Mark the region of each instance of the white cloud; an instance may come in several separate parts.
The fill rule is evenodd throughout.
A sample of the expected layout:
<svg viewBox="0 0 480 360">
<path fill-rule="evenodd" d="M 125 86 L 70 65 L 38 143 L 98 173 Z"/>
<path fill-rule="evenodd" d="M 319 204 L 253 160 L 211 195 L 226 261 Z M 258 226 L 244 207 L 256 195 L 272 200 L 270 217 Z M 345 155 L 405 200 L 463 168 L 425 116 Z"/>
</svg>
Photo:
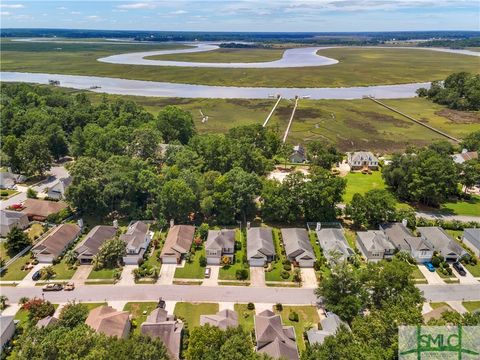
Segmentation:
<svg viewBox="0 0 480 360">
<path fill-rule="evenodd" d="M 93 20 L 97 20 L 100 19 L 100 16 L 96 15 L 89 15 L 91 16 L 87 16 L 87 19 Z"/>
<path fill-rule="evenodd" d="M 117 6 L 117 8 L 124 9 L 152 9 L 156 7 L 156 5 L 152 3 L 148 3 L 144 2 L 146 3 L 135 3 L 125 4 Z"/>
<path fill-rule="evenodd" d="M 0 11 L 0 15 L 3 16 L 7 16 L 11 15 L 11 13 L 7 11 Z"/>
<path fill-rule="evenodd" d="M 168 14 L 177 15 L 185 14 L 188 12 L 184 10 L 175 10 L 177 11 L 173 11 Z"/>
<path fill-rule="evenodd" d="M 9 8 L 11 9 L 22 8 L 26 7 L 22 4 L 0 4 L 0 8 Z"/>
<path fill-rule="evenodd" d="M 67 8 L 63 6 L 55 8 L 58 10 L 67 10 Z"/>
<path fill-rule="evenodd" d="M 78 15 L 82 14 L 82 12 L 76 11 L 71 11 L 70 14 L 74 15 Z"/>
</svg>

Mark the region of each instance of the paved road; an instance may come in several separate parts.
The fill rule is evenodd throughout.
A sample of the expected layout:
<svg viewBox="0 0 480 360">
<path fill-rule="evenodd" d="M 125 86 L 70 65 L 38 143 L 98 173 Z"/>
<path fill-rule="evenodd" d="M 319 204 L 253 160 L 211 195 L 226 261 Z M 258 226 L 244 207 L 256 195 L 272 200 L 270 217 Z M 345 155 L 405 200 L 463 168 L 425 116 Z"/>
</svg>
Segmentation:
<svg viewBox="0 0 480 360">
<path fill-rule="evenodd" d="M 464 222 L 479 222 L 480 224 L 480 216 L 455 215 L 443 215 L 435 212 L 423 211 L 417 211 L 416 214 L 417 217 L 422 217 L 428 219 L 433 219 L 431 220 L 439 219 L 449 221 L 456 220 Z"/>
<path fill-rule="evenodd" d="M 447 284 L 443 285 L 416 285 L 424 294 L 425 299 L 428 301 L 438 302 L 455 301 L 467 301 L 480 300 L 480 284 Z"/>
</svg>

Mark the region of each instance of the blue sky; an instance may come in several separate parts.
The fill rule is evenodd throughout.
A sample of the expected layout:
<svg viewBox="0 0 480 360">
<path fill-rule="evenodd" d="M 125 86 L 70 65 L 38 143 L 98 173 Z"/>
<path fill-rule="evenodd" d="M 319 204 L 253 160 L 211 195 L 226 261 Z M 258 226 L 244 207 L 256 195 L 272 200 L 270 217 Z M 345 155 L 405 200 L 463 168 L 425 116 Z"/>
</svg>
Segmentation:
<svg viewBox="0 0 480 360">
<path fill-rule="evenodd" d="M 180 30 L 203 31 L 308 31 L 313 32 L 336 31 L 390 31 L 413 30 L 480 30 L 480 0 L 474 0 L 301 0 L 279 1 L 270 0 L 222 1 L 174 1 L 86 1 L 2 0 L 0 5 L 1 27 L 36 28 L 124 29 L 129 30 Z"/>
</svg>

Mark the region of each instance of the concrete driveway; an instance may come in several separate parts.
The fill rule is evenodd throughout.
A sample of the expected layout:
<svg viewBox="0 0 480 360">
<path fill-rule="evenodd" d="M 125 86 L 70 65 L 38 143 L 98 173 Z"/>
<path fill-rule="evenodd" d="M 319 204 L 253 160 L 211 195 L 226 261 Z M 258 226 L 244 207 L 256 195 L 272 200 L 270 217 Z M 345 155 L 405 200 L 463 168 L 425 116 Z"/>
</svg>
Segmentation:
<svg viewBox="0 0 480 360">
<path fill-rule="evenodd" d="M 93 265 L 79 265 L 76 271 L 72 277 L 71 280 L 72 281 L 77 285 L 83 285 L 88 277 L 90 273 L 93 269 Z"/>
<path fill-rule="evenodd" d="M 221 266 L 213 265 L 206 266 L 211 269 L 210 277 L 208 278 L 204 278 L 202 285 L 203 286 L 218 286 L 218 279 L 220 267 Z"/>
<path fill-rule="evenodd" d="M 171 285 L 173 282 L 173 280 L 177 264 L 162 264 L 160 271 L 159 280 L 158 278 L 157 284 L 167 285 Z"/>
<path fill-rule="evenodd" d="M 466 273 L 466 276 L 462 276 L 457 272 L 453 266 L 451 266 L 451 268 L 455 277 L 457 277 L 459 280 L 460 284 L 474 284 L 478 283 L 478 282 L 472 274 L 467 270 L 465 266 L 462 265 Z"/>
<path fill-rule="evenodd" d="M 417 265 L 419 269 L 425 277 L 428 283 L 429 284 L 440 285 L 444 285 L 445 283 L 439 275 L 435 272 L 431 272 L 427 269 L 425 265 L 421 264 Z"/>
<path fill-rule="evenodd" d="M 52 264 L 46 263 L 40 263 L 36 265 L 30 270 L 30 271 L 24 278 L 24 279 L 19 282 L 17 286 L 20 287 L 35 287 L 36 282 L 32 280 L 32 277 L 35 272 L 38 271 L 44 267 L 51 265 Z"/>
<path fill-rule="evenodd" d="M 135 281 L 133 271 L 139 267 L 136 265 L 125 265 L 123 268 L 120 280 L 115 284 L 118 285 L 135 285 Z"/>
<path fill-rule="evenodd" d="M 259 287 L 265 287 L 265 277 L 264 268 L 262 267 L 250 267 L 250 286 Z"/>
<path fill-rule="evenodd" d="M 318 286 L 315 271 L 313 268 L 301 268 L 302 286 L 302 287 L 307 288 L 315 288 Z"/>
</svg>

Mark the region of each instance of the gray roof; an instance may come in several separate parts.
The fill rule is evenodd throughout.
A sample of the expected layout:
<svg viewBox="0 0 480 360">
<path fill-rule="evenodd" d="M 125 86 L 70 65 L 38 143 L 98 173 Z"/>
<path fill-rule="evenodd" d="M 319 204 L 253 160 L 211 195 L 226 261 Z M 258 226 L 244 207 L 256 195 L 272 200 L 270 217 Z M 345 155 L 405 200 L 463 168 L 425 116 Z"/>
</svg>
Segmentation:
<svg viewBox="0 0 480 360">
<path fill-rule="evenodd" d="M 362 243 L 364 247 L 367 251 L 385 251 L 394 250 L 395 246 L 387 240 L 386 236 L 382 231 L 376 230 L 369 230 L 365 231 L 357 232 L 358 241 Z"/>
<path fill-rule="evenodd" d="M 470 243 L 478 249 L 480 250 L 480 228 L 466 228 L 468 229 L 464 229 L 464 231 L 463 236 L 468 239 Z"/>
<path fill-rule="evenodd" d="M 221 230 L 209 230 L 208 235 L 205 246 L 206 249 L 212 249 L 221 250 L 224 248 L 234 248 L 235 242 L 235 230 L 223 229 Z"/>
<path fill-rule="evenodd" d="M 46 317 L 41 319 L 37 322 L 36 327 L 38 328 L 42 328 L 47 326 L 56 324 L 59 320 L 56 317 L 52 316 L 48 316 Z"/>
<path fill-rule="evenodd" d="M 365 161 L 372 162 L 378 162 L 378 159 L 372 154 L 374 153 L 363 151 L 359 151 L 357 152 L 349 153 L 348 157 L 350 163 L 357 162 L 361 162 Z"/>
<path fill-rule="evenodd" d="M 14 316 L 8 316 L 0 315 L 0 331 L 3 336 L 4 331 L 7 329 L 10 324 L 10 323 L 14 321 Z"/>
<path fill-rule="evenodd" d="M 99 249 L 103 244 L 106 241 L 115 237 L 117 230 L 114 226 L 99 225 L 94 227 L 76 247 L 75 246 L 75 251 L 79 254 L 86 252 L 93 255 L 97 254 Z"/>
<path fill-rule="evenodd" d="M 125 242 L 128 248 L 137 249 L 143 244 L 145 243 L 145 239 L 147 235 L 148 231 L 148 225 L 141 221 L 136 221 L 129 226 L 126 232 L 118 237 Z"/>
<path fill-rule="evenodd" d="M 394 223 L 385 223 L 380 225 L 380 229 L 384 231 L 389 241 L 393 243 L 398 250 L 405 250 L 410 251 L 410 248 L 408 244 L 404 239 L 408 237 L 412 237 L 412 233 L 400 222 Z"/>
<path fill-rule="evenodd" d="M 307 337 L 310 345 L 317 344 L 322 344 L 327 336 L 335 335 L 342 324 L 348 329 L 351 330 L 347 323 L 343 322 L 335 313 L 327 313 L 327 317 L 321 320 L 321 324 L 322 330 L 312 329 L 307 332 Z"/>
<path fill-rule="evenodd" d="M 229 327 L 238 327 L 238 312 L 228 309 L 217 312 L 216 314 L 200 315 L 200 325 L 211 324 L 209 325 L 215 326 L 223 330 L 227 329 Z"/>
<path fill-rule="evenodd" d="M 27 215 L 21 212 L 4 210 L 0 210 L 0 223 L 3 225 L 9 225 L 17 223 L 21 218 L 27 217 Z"/>
<path fill-rule="evenodd" d="M 315 255 L 311 244 L 309 238 L 307 230 L 302 228 L 283 228 L 281 230 L 283 242 L 285 246 L 286 255 L 289 257 L 293 256 L 297 259 L 315 259 Z"/>
<path fill-rule="evenodd" d="M 269 227 L 255 227 L 247 230 L 247 255 L 248 259 L 253 258 L 272 256 L 276 255 L 273 240 L 272 229 Z"/>
<path fill-rule="evenodd" d="M 422 236 L 431 244 L 434 250 L 440 252 L 444 256 L 450 254 L 455 254 L 460 257 L 468 253 L 448 235 L 442 228 L 438 227 L 418 227 L 417 229 Z"/>
<path fill-rule="evenodd" d="M 342 229 L 336 228 L 323 228 L 318 231 L 316 231 L 317 237 L 322 248 L 325 256 L 328 260 L 332 259 L 334 254 L 339 254 L 340 256 L 339 260 L 345 260 L 350 256 L 354 255 L 354 251 L 350 247 L 345 237 Z"/>
</svg>

